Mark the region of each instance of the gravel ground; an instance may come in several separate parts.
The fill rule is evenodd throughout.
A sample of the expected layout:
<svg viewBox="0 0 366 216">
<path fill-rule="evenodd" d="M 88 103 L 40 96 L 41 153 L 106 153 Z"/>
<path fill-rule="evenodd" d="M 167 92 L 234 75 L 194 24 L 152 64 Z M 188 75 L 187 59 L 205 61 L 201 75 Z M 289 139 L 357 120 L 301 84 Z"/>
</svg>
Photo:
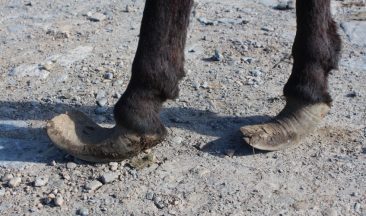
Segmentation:
<svg viewBox="0 0 366 216">
<path fill-rule="evenodd" d="M 181 93 L 178 100 L 166 102 L 161 116 L 170 132 L 166 141 L 135 158 L 120 163 L 92 164 L 78 160 L 56 149 L 47 138 L 44 128 L 47 120 L 58 114 L 74 109 L 82 110 L 103 126 L 113 126 L 112 107 L 128 84 L 132 62 L 137 43 L 144 1 L 140 0 L 101 1 L 97 0 L 82 1 L 0 0 L 0 136 L 0 215 L 330 215 L 366 215 L 366 109 L 366 39 L 366 1 L 332 1 L 332 7 L 335 18 L 340 25 L 340 33 L 344 41 L 342 58 L 339 70 L 333 72 L 329 81 L 334 101 L 332 110 L 316 131 L 297 146 L 283 151 L 266 153 L 256 151 L 244 145 L 238 130 L 240 126 L 261 122 L 278 113 L 284 105 L 282 90 L 292 68 L 291 48 L 296 29 L 295 11 L 290 4 L 279 4 L 274 0 L 223 1 L 213 0 L 198 0 L 193 11 L 186 48 L 186 77 L 181 84 Z"/>
</svg>

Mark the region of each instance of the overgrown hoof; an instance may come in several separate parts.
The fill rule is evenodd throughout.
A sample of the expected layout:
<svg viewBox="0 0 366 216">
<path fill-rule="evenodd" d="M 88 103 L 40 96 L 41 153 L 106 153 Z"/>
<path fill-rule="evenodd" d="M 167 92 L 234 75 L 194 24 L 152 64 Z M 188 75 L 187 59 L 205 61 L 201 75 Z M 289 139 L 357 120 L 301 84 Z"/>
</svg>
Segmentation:
<svg viewBox="0 0 366 216">
<path fill-rule="evenodd" d="M 81 112 L 74 111 L 69 113 L 59 115 L 55 117 L 47 123 L 47 132 L 49 137 L 56 146 L 77 158 L 92 162 L 102 162 L 119 161 L 133 157 L 143 150 L 154 146 L 163 140 L 165 136 L 165 133 L 160 135 L 154 134 L 148 134 L 140 135 L 124 127 L 117 125 L 113 128 L 103 128 L 98 125 Z"/>
<path fill-rule="evenodd" d="M 301 139 L 314 130 L 331 108 L 325 103 L 311 104 L 306 104 L 289 99 L 285 107 L 278 115 L 268 122 L 262 124 L 246 126 L 240 128 L 246 143 L 255 148 L 261 150 L 272 151 L 284 149 L 288 147 L 296 145 Z"/>
</svg>

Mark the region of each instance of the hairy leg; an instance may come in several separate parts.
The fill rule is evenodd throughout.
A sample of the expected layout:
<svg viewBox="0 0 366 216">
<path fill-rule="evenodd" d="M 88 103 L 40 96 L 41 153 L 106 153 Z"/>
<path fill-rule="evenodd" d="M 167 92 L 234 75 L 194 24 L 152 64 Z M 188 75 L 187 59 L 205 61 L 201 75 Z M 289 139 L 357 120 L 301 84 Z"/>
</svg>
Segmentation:
<svg viewBox="0 0 366 216">
<path fill-rule="evenodd" d="M 296 3 L 297 27 L 297 31 L 292 51 L 294 62 L 293 69 L 290 77 L 284 88 L 284 94 L 286 98 L 286 106 L 278 115 L 269 122 L 260 125 L 246 126 L 241 128 L 245 141 L 255 148 L 266 150 L 277 150 L 285 148 L 296 143 L 302 138 L 313 131 L 329 110 L 332 101 L 328 91 L 328 76 L 330 71 L 337 68 L 341 47 L 341 41 L 337 31 L 336 24 L 331 16 L 330 7 L 330 0 L 298 0 Z"/>
<path fill-rule="evenodd" d="M 132 68 L 132 77 L 126 90 L 115 106 L 114 111 L 116 126 L 111 129 L 102 128 L 93 122 L 80 112 L 74 112 L 57 116 L 48 123 L 47 130 L 49 137 L 58 147 L 79 158 L 90 161 L 102 162 L 122 160 L 134 156 L 143 150 L 151 147 L 162 141 L 166 134 L 166 130 L 159 118 L 159 113 L 164 100 L 177 98 L 179 91 L 178 82 L 184 75 L 184 49 L 190 12 L 194 0 L 147 0 L 145 6 L 141 27 L 139 42 Z"/>
</svg>

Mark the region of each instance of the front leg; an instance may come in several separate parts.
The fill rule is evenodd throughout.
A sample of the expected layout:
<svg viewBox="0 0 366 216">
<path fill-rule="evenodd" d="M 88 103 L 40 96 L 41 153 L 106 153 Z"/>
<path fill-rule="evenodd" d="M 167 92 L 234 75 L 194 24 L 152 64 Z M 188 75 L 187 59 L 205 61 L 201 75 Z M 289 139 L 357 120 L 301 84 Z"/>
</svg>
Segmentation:
<svg viewBox="0 0 366 216">
<path fill-rule="evenodd" d="M 297 30 L 292 52 L 294 63 L 292 73 L 284 88 L 284 94 L 286 98 L 286 106 L 279 114 L 270 121 L 263 124 L 243 127 L 240 129 L 244 136 L 244 139 L 247 143 L 255 148 L 263 150 L 279 150 L 293 145 L 313 131 L 328 112 L 332 101 L 328 91 L 328 76 L 330 71 L 337 68 L 341 47 L 341 41 L 337 31 L 336 24 L 331 16 L 330 5 L 330 0 L 297 0 L 296 4 L 297 26 Z"/>
<path fill-rule="evenodd" d="M 179 95 L 178 82 L 184 77 L 184 49 L 190 12 L 194 0 L 147 0 L 145 6 L 141 27 L 139 43 L 133 64 L 131 80 L 125 92 L 114 107 L 114 115 L 116 122 L 116 126 L 110 129 L 100 127 L 82 113 L 74 112 L 57 116 L 48 123 L 47 130 L 49 136 L 56 146 L 76 157 L 84 160 L 97 162 L 118 161 L 135 156 L 143 150 L 151 147 L 162 141 L 166 134 L 166 130 L 159 117 L 159 113 L 163 103 L 168 99 L 174 99 Z"/>
</svg>

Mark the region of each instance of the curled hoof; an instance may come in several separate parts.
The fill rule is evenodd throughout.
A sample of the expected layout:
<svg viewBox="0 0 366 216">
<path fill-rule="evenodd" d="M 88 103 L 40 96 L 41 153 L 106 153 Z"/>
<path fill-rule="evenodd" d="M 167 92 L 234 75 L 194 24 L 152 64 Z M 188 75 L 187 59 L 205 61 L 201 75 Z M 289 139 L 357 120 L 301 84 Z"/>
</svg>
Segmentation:
<svg viewBox="0 0 366 216">
<path fill-rule="evenodd" d="M 294 145 L 298 143 L 303 137 L 312 132 L 328 112 L 330 108 L 327 104 L 323 103 L 313 104 L 305 104 L 289 99 L 285 107 L 278 115 L 268 122 L 261 124 L 241 127 L 240 129 L 244 137 L 245 142 L 251 146 L 257 149 L 269 151 L 281 150 Z"/>
<path fill-rule="evenodd" d="M 124 127 L 117 125 L 113 128 L 103 128 L 98 125 L 81 112 L 74 111 L 69 113 L 60 115 L 55 117 L 47 123 L 47 132 L 49 137 L 56 146 L 77 158 L 92 162 L 102 162 L 119 161 L 133 157 L 143 150 L 154 146 L 163 140 L 165 136 L 165 133 L 160 135 L 156 134 L 148 134 L 140 135 Z"/>
</svg>

